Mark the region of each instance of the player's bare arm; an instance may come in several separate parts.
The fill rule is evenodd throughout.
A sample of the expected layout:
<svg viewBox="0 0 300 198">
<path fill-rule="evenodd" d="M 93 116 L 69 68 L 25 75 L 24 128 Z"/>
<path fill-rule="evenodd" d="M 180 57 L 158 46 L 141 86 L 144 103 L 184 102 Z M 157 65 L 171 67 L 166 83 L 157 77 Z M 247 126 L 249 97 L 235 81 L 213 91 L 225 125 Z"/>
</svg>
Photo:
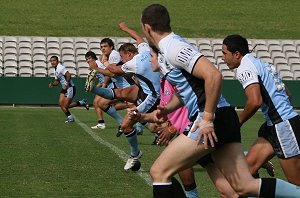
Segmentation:
<svg viewBox="0 0 300 198">
<path fill-rule="evenodd" d="M 66 83 L 62 86 L 62 89 L 66 90 L 67 89 L 71 79 L 71 74 L 67 71 L 65 74 Z"/>
<path fill-rule="evenodd" d="M 120 29 L 129 34 L 132 38 L 136 40 L 137 44 L 137 45 L 145 41 L 144 40 L 136 31 L 135 31 L 131 29 L 127 26 L 125 22 L 121 22 L 119 25 Z"/>
<path fill-rule="evenodd" d="M 244 109 L 240 115 L 239 118 L 241 127 L 243 123 L 244 123 L 255 114 L 257 110 L 261 107 L 263 101 L 262 98 L 260 90 L 260 85 L 257 83 L 253 84 L 250 84 L 247 88 L 246 86 L 245 92 L 247 99 Z"/>
<path fill-rule="evenodd" d="M 197 62 L 195 66 L 192 74 L 197 77 L 204 80 L 205 84 L 205 91 L 206 101 L 205 105 L 204 112 L 202 119 L 198 124 L 198 126 L 194 129 L 195 131 L 197 127 L 201 129 L 201 132 L 198 138 L 198 143 L 203 143 L 205 148 L 208 149 L 208 141 L 210 141 L 210 145 L 214 148 L 214 141 L 218 141 L 217 137 L 214 131 L 213 120 L 214 122 L 214 114 L 221 94 L 221 90 L 222 76 L 218 69 L 205 57 L 201 57 Z"/>
<path fill-rule="evenodd" d="M 53 87 L 58 85 L 59 84 L 59 80 L 55 80 L 54 82 L 50 82 L 49 84 L 49 88 L 53 88 Z"/>
</svg>

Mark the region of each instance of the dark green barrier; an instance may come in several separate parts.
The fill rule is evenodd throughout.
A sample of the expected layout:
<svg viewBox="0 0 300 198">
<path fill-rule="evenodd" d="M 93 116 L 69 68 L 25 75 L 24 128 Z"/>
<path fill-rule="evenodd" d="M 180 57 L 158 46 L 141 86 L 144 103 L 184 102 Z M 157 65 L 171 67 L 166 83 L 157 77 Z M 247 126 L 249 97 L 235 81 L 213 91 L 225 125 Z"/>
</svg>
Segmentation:
<svg viewBox="0 0 300 198">
<path fill-rule="evenodd" d="M 10 104 L 35 105 L 47 105 L 58 104 L 58 99 L 61 88 L 61 84 L 51 89 L 49 87 L 49 82 L 54 81 L 54 77 L 36 77 L 32 78 L 20 77 L 0 77 L 0 104 L 7 104 L 12 105 Z M 91 104 L 95 95 L 90 93 L 85 93 L 84 90 L 85 78 L 72 78 L 76 86 L 76 94 L 74 100 L 78 100 L 82 98 L 87 98 L 89 101 Z"/>
<path fill-rule="evenodd" d="M 0 77 L 0 105 L 10 105 L 15 104 L 20 105 L 52 105 L 58 103 L 58 96 L 61 89 L 61 85 L 57 86 L 50 90 L 48 86 L 51 81 L 54 81 L 54 78 L 46 77 L 23 78 L 19 77 Z M 241 85 L 237 80 L 224 80 L 223 83 L 222 93 L 231 104 L 238 107 L 243 107 L 245 103 L 245 95 Z M 75 100 L 78 100 L 82 98 L 87 98 L 91 105 L 95 94 L 89 93 L 85 93 L 84 90 L 85 78 L 72 78 L 76 86 L 76 93 Z M 299 109 L 300 106 L 300 94 L 299 90 L 300 86 L 300 81 L 285 81 L 293 96 L 292 104 Z"/>
</svg>

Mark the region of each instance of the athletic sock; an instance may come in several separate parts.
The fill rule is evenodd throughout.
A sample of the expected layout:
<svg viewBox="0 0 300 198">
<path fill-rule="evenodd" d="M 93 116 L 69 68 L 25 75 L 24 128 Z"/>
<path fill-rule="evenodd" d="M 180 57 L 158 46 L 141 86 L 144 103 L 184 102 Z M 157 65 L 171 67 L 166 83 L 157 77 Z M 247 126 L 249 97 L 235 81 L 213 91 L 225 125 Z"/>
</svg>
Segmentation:
<svg viewBox="0 0 300 198">
<path fill-rule="evenodd" d="M 98 120 L 98 123 L 101 124 L 105 123 L 103 119 L 102 120 Z"/>
<path fill-rule="evenodd" d="M 104 111 L 118 122 L 118 125 L 120 125 L 122 121 L 122 118 L 116 110 L 114 106 L 110 105 L 104 110 Z"/>
<path fill-rule="evenodd" d="M 183 190 L 181 185 L 176 178 L 172 177 L 171 182 L 169 183 L 153 183 L 153 194 L 154 198 L 186 198 L 186 196 Z"/>
<path fill-rule="evenodd" d="M 94 86 L 92 90 L 91 91 L 91 92 L 96 94 L 102 97 L 110 100 L 114 99 L 114 93 L 112 89 L 108 88 L 100 88 L 96 86 Z"/>
<path fill-rule="evenodd" d="M 300 187 L 287 182 L 277 178 L 262 178 L 261 181 L 261 187 L 259 195 L 261 197 L 269 197 L 267 198 L 280 197 L 299 198 L 300 196 Z"/>
<path fill-rule="evenodd" d="M 131 154 L 131 156 L 137 156 L 139 153 L 138 144 L 136 131 L 134 128 L 131 132 L 125 135 L 129 144 L 130 144 Z"/>
<path fill-rule="evenodd" d="M 195 181 L 193 184 L 188 185 L 184 185 L 184 187 L 185 193 L 187 198 L 198 198 L 199 196 L 197 189 L 197 188 Z"/>
<path fill-rule="evenodd" d="M 173 187 L 171 182 L 169 183 L 153 183 L 153 197 L 156 198 L 173 198 Z"/>
<path fill-rule="evenodd" d="M 66 112 L 65 113 L 65 114 L 67 117 L 71 115 L 72 114 L 68 111 Z"/>
</svg>

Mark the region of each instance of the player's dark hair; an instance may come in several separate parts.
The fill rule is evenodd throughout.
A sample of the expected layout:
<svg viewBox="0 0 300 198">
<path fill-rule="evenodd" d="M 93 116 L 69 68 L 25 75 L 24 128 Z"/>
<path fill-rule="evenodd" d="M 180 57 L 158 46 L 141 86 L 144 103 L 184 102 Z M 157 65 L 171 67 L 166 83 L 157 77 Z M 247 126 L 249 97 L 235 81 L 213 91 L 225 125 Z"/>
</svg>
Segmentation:
<svg viewBox="0 0 300 198">
<path fill-rule="evenodd" d="M 95 60 L 97 60 L 96 54 L 94 52 L 90 51 L 89 51 L 85 54 L 85 58 L 90 57 L 91 57 Z"/>
<path fill-rule="evenodd" d="M 158 54 L 159 52 L 158 48 L 156 46 L 152 45 L 150 45 L 150 47 L 153 51 L 154 53 Z"/>
<path fill-rule="evenodd" d="M 153 4 L 147 7 L 143 10 L 141 20 L 142 24 L 148 24 L 152 27 L 153 31 L 161 33 L 167 32 L 171 32 L 172 30 L 170 24 L 170 18 L 168 10 L 163 6 L 159 4 Z"/>
<path fill-rule="evenodd" d="M 100 45 L 104 43 L 107 43 L 111 48 L 112 46 L 113 51 L 114 49 L 114 42 L 109 38 L 103 38 L 100 43 Z"/>
<path fill-rule="evenodd" d="M 58 56 L 54 56 L 56 55 L 52 56 L 51 57 L 50 59 L 54 58 L 58 63 L 59 61 Z"/>
<path fill-rule="evenodd" d="M 249 53 L 249 48 L 248 44 L 247 39 L 239 35 L 229 35 L 223 40 L 223 44 L 227 46 L 228 51 L 232 52 L 230 53 L 240 52 L 243 56 Z"/>
<path fill-rule="evenodd" d="M 119 52 L 122 52 L 127 53 L 125 52 L 137 53 L 138 51 L 136 47 L 131 43 L 125 43 L 121 45 L 119 49 Z"/>
</svg>

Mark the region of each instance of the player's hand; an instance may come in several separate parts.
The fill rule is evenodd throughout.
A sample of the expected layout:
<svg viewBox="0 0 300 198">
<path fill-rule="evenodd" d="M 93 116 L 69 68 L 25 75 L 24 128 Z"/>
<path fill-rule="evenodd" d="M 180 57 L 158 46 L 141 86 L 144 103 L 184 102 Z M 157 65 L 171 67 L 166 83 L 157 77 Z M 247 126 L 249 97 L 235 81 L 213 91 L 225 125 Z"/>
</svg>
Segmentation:
<svg viewBox="0 0 300 198">
<path fill-rule="evenodd" d="M 96 61 L 90 61 L 89 64 L 90 69 L 93 69 L 94 70 L 98 68 L 97 63 L 96 65 Z"/>
<path fill-rule="evenodd" d="M 49 88 L 53 88 L 53 83 L 51 81 L 49 84 Z"/>
<path fill-rule="evenodd" d="M 139 121 L 139 120 L 141 117 L 141 113 L 139 112 L 138 111 L 136 107 L 131 107 L 133 108 L 127 108 L 127 113 L 128 117 L 130 120 Z"/>
<path fill-rule="evenodd" d="M 211 147 L 214 147 L 214 143 L 219 141 L 217 137 L 214 130 L 214 126 L 213 122 L 214 118 L 213 114 L 205 112 L 204 113 L 201 120 L 195 126 L 192 130 L 192 132 L 195 132 L 198 128 L 200 129 L 200 133 L 198 138 L 197 140 L 198 144 L 204 144 L 205 149 L 208 149 L 208 140 L 209 142 Z"/>
<path fill-rule="evenodd" d="M 170 133 L 169 128 L 170 127 L 166 124 L 164 124 L 162 125 L 157 127 L 158 135 L 159 133 L 158 140 L 157 144 L 161 146 L 167 146 L 172 139 L 176 133 Z"/>
<path fill-rule="evenodd" d="M 167 115 L 167 113 L 165 107 L 163 106 L 158 105 L 154 115 L 154 122 L 160 124 L 166 122 L 168 120 Z"/>
<path fill-rule="evenodd" d="M 124 31 L 128 28 L 125 22 L 121 22 L 119 25 L 119 28 Z"/>
</svg>

